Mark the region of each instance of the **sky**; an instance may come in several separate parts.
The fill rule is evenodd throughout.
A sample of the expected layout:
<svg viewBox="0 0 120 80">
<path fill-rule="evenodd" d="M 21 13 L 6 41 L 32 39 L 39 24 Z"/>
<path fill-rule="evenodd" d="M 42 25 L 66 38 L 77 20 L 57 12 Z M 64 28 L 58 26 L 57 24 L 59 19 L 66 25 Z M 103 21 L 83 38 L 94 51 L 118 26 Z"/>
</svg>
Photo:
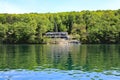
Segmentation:
<svg viewBox="0 0 120 80">
<path fill-rule="evenodd" d="M 0 0 L 0 13 L 46 13 L 50 12 L 48 13 L 64 12 L 76 11 L 89 10 L 115 10 L 120 9 L 120 0 Z"/>
</svg>

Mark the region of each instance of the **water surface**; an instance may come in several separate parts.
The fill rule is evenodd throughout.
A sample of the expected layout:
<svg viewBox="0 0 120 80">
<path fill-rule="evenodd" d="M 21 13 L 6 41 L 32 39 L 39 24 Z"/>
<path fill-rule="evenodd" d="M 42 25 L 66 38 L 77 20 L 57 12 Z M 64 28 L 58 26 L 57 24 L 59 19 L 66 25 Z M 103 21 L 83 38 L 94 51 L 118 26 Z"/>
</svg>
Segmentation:
<svg viewBox="0 0 120 80">
<path fill-rule="evenodd" d="M 120 80 L 120 45 L 0 45 L 0 80 Z"/>
</svg>

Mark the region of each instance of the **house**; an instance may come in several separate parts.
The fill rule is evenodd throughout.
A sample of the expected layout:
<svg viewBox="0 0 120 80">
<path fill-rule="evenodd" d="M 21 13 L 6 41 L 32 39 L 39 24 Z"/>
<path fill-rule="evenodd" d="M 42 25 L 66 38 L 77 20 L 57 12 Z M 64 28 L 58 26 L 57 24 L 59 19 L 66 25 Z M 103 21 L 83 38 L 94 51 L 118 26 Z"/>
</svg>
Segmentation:
<svg viewBox="0 0 120 80">
<path fill-rule="evenodd" d="M 44 35 L 46 35 L 46 37 L 53 38 L 57 38 L 68 39 L 69 37 L 67 32 L 48 32 Z"/>
</svg>

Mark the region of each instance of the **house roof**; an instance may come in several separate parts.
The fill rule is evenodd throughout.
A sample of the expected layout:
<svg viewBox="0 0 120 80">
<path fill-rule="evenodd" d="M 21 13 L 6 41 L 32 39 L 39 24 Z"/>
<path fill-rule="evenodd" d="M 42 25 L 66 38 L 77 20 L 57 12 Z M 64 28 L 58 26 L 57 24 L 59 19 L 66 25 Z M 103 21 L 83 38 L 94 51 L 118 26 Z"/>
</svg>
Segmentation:
<svg viewBox="0 0 120 80">
<path fill-rule="evenodd" d="M 45 34 L 69 34 L 66 32 L 48 32 Z"/>
</svg>

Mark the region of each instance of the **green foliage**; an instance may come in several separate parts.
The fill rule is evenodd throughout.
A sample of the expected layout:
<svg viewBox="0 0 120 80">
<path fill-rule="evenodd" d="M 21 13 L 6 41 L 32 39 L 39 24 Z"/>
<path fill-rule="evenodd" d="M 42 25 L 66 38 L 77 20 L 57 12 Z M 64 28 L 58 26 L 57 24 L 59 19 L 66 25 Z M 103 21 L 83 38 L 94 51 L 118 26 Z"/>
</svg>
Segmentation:
<svg viewBox="0 0 120 80">
<path fill-rule="evenodd" d="M 7 28 L 4 26 L 6 25 L 0 24 L 0 42 L 1 44 L 4 40 L 5 42 L 6 36 Z"/>
<path fill-rule="evenodd" d="M 64 31 L 62 32 L 66 32 L 66 31 L 75 38 L 79 40 L 83 43 L 120 43 L 120 10 L 99 10 L 97 11 L 90 11 L 72 12 L 53 13 L 39 14 L 34 13 L 26 14 L 0 14 L 0 42 L 9 43 L 42 43 L 46 41 L 44 35 L 47 32 L 52 31 L 56 31 L 56 27 L 59 32 Z"/>
</svg>

